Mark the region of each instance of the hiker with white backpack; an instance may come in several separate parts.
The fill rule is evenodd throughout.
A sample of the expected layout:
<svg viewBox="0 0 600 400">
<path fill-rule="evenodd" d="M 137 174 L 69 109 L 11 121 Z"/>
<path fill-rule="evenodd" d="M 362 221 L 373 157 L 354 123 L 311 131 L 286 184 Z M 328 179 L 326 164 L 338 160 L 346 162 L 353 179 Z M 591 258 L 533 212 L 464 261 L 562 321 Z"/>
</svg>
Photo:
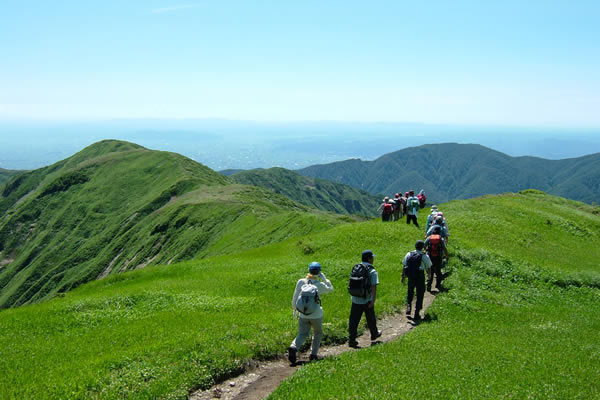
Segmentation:
<svg viewBox="0 0 600 400">
<path fill-rule="evenodd" d="M 293 316 L 298 318 L 298 334 L 288 349 L 288 359 L 293 366 L 296 363 L 298 350 L 309 336 L 311 327 L 313 332 L 311 351 L 309 361 L 318 360 L 318 353 L 323 333 L 323 310 L 321 306 L 320 295 L 333 291 L 333 287 L 331 283 L 321 271 L 321 264 L 317 262 L 313 262 L 309 264 L 309 273 L 305 278 L 298 280 L 292 300 Z"/>
</svg>

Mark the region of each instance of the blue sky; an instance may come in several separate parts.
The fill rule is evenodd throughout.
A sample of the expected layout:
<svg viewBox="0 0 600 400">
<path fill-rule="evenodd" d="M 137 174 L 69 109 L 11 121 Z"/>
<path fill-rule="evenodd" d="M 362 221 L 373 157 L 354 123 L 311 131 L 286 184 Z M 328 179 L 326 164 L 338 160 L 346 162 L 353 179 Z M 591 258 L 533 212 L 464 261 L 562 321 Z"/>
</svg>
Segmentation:
<svg viewBox="0 0 600 400">
<path fill-rule="evenodd" d="M 0 120 L 76 120 L 126 118 L 216 118 L 273 121 L 333 120 L 344 121 L 408 121 L 430 123 L 570 127 L 600 127 L 600 1 L 510 1 L 431 0 L 427 1 L 241 1 L 132 0 L 122 1 L 87 1 L 5 0 L 0 13 Z"/>
</svg>

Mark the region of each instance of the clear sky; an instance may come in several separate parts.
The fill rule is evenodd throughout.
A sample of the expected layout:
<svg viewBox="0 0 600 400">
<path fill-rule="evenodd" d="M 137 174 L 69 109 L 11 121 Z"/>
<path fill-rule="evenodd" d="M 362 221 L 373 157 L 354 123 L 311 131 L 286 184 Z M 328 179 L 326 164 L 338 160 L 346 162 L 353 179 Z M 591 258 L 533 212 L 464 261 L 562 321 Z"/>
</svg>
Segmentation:
<svg viewBox="0 0 600 400">
<path fill-rule="evenodd" d="M 217 118 L 276 121 L 287 120 L 396 121 L 439 123 L 600 127 L 600 0 L 516 0 L 430 0 L 426 1 L 282 0 L 118 0 L 89 1 L 73 0 L 3 0 L 0 13 L 0 120 L 36 119 L 69 120 L 123 118 Z"/>
</svg>

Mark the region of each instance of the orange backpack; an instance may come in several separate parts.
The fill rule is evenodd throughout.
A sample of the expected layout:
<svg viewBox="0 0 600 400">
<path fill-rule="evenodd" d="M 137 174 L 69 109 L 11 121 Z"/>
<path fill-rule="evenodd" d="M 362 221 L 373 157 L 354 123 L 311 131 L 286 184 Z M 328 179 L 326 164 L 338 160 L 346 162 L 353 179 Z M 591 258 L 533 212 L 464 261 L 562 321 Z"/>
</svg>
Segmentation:
<svg viewBox="0 0 600 400">
<path fill-rule="evenodd" d="M 435 257 L 439 257 L 441 254 L 441 236 L 438 234 L 434 234 L 430 236 L 429 237 L 429 246 L 428 251 L 429 255 Z"/>
</svg>

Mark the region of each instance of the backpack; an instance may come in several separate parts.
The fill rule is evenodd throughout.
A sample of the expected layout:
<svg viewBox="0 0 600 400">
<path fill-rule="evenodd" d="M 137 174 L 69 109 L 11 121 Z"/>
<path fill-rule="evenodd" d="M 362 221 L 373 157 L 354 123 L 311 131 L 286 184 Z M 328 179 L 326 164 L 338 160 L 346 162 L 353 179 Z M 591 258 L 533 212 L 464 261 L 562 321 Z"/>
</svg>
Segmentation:
<svg viewBox="0 0 600 400">
<path fill-rule="evenodd" d="M 354 266 L 351 273 L 348 286 L 348 291 L 351 296 L 366 298 L 370 294 L 371 290 L 371 284 L 370 273 L 373 267 L 365 265 L 361 263 Z"/>
<path fill-rule="evenodd" d="M 421 206 L 420 205 L 418 198 L 415 197 L 411 197 L 410 200 L 409 207 L 417 209 Z"/>
<path fill-rule="evenodd" d="M 438 234 L 434 234 L 428 237 L 429 243 L 428 252 L 430 256 L 435 257 L 439 257 L 441 254 L 440 247 L 441 249 L 441 236 Z"/>
<path fill-rule="evenodd" d="M 393 210 L 393 205 L 390 203 L 385 203 L 383 209 L 384 213 L 389 214 L 391 214 Z"/>
<path fill-rule="evenodd" d="M 418 277 L 420 271 L 420 267 L 423 255 L 416 251 L 409 252 L 409 255 L 406 264 L 407 275 L 411 279 Z"/>
<path fill-rule="evenodd" d="M 305 283 L 301 286 L 301 291 L 296 301 L 295 307 L 297 311 L 304 315 L 309 315 L 315 312 L 319 307 L 321 303 L 318 293 L 318 289 L 310 280 L 306 279 Z"/>
</svg>

